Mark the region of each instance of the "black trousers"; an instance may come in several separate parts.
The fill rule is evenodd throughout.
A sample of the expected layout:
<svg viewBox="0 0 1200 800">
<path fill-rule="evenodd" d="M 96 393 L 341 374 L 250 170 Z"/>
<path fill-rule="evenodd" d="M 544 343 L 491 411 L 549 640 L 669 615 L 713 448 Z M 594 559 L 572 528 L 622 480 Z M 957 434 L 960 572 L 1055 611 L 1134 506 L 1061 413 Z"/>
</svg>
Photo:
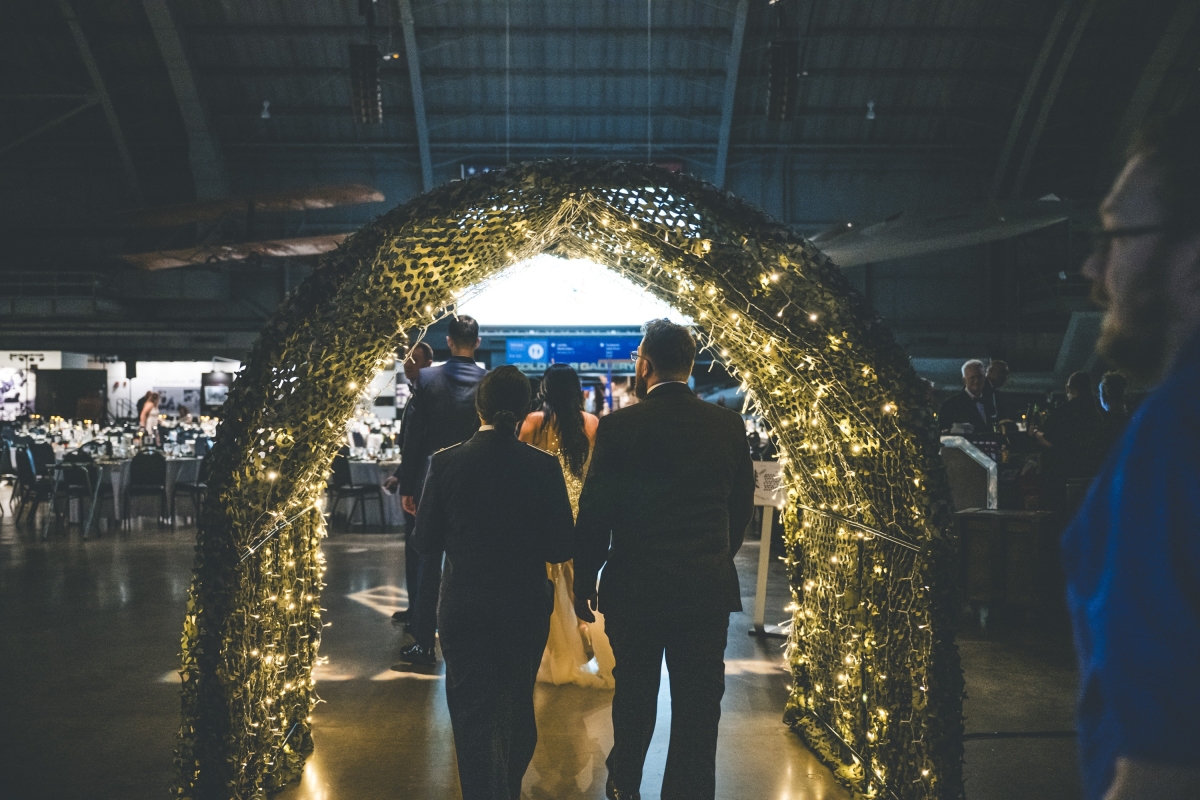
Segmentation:
<svg viewBox="0 0 1200 800">
<path fill-rule="evenodd" d="M 412 633 L 417 644 L 428 650 L 433 650 L 438 629 L 438 616 L 437 612 L 442 573 L 444 553 L 433 555 L 419 555 L 416 586 L 415 607 L 412 617 L 413 629 Z M 414 603 L 414 595 L 410 589 L 410 603 Z M 406 562 L 406 575 L 408 567 Z"/>
<path fill-rule="evenodd" d="M 537 738 L 533 696 L 537 672 L 547 640 L 550 611 L 522 615 L 522 630 L 480 639 L 479 630 L 496 629 L 496 623 L 473 617 L 460 622 L 441 620 L 441 643 L 446 666 L 446 692 L 454 737 L 463 800 L 520 800 L 522 779 L 534 754 Z"/>
<path fill-rule="evenodd" d="M 724 693 L 724 659 L 729 617 L 728 612 L 668 615 L 609 611 L 604 621 L 616 660 L 613 708 L 614 745 L 607 761 L 609 774 L 619 791 L 640 792 L 644 763 L 655 725 L 661 671 L 664 653 L 669 674 L 672 712 L 670 740 L 661 794 L 662 800 L 704 800 L 715 796 L 715 760 L 721 699 Z"/>
<path fill-rule="evenodd" d="M 403 511 L 405 530 L 405 576 L 406 584 L 405 588 L 408 595 L 408 608 L 410 612 L 410 620 L 414 619 L 417 604 L 419 573 L 419 556 L 413 544 L 413 535 L 415 528 L 415 517 Z"/>
</svg>

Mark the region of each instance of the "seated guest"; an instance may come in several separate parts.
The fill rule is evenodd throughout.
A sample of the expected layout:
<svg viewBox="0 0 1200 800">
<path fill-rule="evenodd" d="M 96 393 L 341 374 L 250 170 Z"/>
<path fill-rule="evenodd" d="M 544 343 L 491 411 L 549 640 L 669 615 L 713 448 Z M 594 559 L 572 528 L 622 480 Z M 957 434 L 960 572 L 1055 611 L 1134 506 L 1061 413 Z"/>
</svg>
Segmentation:
<svg viewBox="0 0 1200 800">
<path fill-rule="evenodd" d="M 1000 389 L 1006 384 L 1009 376 L 1009 367 L 1005 361 L 997 359 L 992 359 L 987 367 L 984 391 L 985 397 L 994 413 L 996 422 L 1004 420 L 1014 420 L 1015 414 L 1007 396 L 1000 393 Z"/>
<path fill-rule="evenodd" d="M 1044 449 L 1043 470 L 1050 481 L 1058 483 L 1086 481 L 1091 479 L 1099 467 L 1103 454 L 1104 438 L 1099 410 L 1093 391 L 1092 379 L 1088 373 L 1080 371 L 1072 374 L 1066 384 L 1067 403 L 1051 411 L 1040 429 L 1035 432 L 1034 437 Z"/>
<path fill-rule="evenodd" d="M 193 420 L 193 416 L 186 406 L 178 406 L 178 421 L 183 424 L 190 424 Z"/>
<path fill-rule="evenodd" d="M 414 544 L 423 557 L 446 555 L 436 615 L 446 667 L 446 693 L 454 736 L 463 800 L 510 800 L 520 797 L 521 781 L 534 753 L 537 736 L 533 699 L 536 675 L 547 643 L 554 588 L 547 578 L 546 563 L 562 563 L 573 557 L 573 513 L 558 458 L 517 440 L 517 427 L 530 408 L 530 382 L 511 364 L 489 373 L 478 386 L 475 405 L 482 425 L 470 439 L 432 455 L 416 518 Z"/>
<path fill-rule="evenodd" d="M 964 389 L 944 402 L 938 415 L 939 430 L 944 434 L 950 433 L 953 426 L 957 424 L 968 424 L 972 426 L 972 432 L 977 433 L 990 431 L 994 422 L 994 411 L 985 397 L 986 376 L 983 363 L 976 359 L 965 361 L 962 367 Z"/>
<path fill-rule="evenodd" d="M 1116 426 L 1118 430 L 1122 430 L 1129 417 L 1125 399 L 1127 387 L 1127 379 L 1120 372 L 1108 372 L 1102 377 L 1099 388 L 1099 398 L 1103 417 L 1107 425 Z"/>
</svg>

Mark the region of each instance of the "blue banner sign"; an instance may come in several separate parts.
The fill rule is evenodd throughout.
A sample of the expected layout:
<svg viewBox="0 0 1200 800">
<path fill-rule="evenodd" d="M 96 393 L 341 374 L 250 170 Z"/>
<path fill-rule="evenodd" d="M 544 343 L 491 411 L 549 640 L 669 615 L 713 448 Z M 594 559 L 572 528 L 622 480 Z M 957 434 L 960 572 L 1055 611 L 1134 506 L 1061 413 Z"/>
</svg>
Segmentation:
<svg viewBox="0 0 1200 800">
<path fill-rule="evenodd" d="M 567 363 L 578 370 L 602 371 L 611 367 L 621 371 L 632 371 L 631 352 L 636 350 L 641 340 L 641 335 L 614 335 L 589 337 L 521 338 L 511 337 L 506 340 L 506 361 L 511 364 L 537 366 L 546 366 L 556 363 Z"/>
</svg>

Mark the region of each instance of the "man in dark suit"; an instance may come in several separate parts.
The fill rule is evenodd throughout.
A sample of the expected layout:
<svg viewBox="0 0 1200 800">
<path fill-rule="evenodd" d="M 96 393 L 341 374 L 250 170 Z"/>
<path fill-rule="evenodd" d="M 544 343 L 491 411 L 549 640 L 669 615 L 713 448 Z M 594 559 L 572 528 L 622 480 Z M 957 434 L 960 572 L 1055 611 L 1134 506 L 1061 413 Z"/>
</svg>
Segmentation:
<svg viewBox="0 0 1200 800">
<path fill-rule="evenodd" d="M 665 652 L 672 694 L 671 738 L 661 796 L 664 800 L 701 800 L 714 797 L 716 742 L 724 684 L 724 654 L 730 612 L 742 610 L 734 559 L 753 511 L 754 473 L 743 421 L 736 412 L 700 401 L 687 386 L 697 348 L 688 330 L 663 319 L 650 322 L 636 356 L 635 392 L 642 402 L 602 418 L 579 506 L 574 586 L 577 616 L 586 621 L 594 621 L 593 607 L 603 611 L 616 662 L 613 708 L 614 746 L 608 758 L 608 799 L 638 800 L 645 756 L 654 730 L 662 660 Z M 596 576 L 603 565 L 604 572 L 597 599 Z"/>
<path fill-rule="evenodd" d="M 504 366 L 489 374 L 479 386 L 477 404 L 482 427 L 466 442 L 433 455 L 417 515 L 416 544 L 422 555 L 446 555 L 437 614 L 446 669 L 446 693 L 453 729 L 463 800 L 517 800 L 537 739 L 533 694 L 537 671 L 546 645 L 553 600 L 545 563 L 569 560 L 573 550 L 573 516 L 558 458 L 517 440 L 516 429 L 531 403 L 529 381 L 514 366 Z"/>
<path fill-rule="evenodd" d="M 437 451 L 467 441 L 478 427 L 475 399 L 476 388 L 487 372 L 475 363 L 474 354 L 480 342 L 476 320 L 463 314 L 451 321 L 447 341 L 451 355 L 443 365 L 423 369 L 419 373 L 412 412 L 407 417 L 403 436 L 401 462 L 399 469 L 399 488 L 404 512 L 416 516 L 430 456 Z M 408 663 L 431 664 L 435 661 L 434 648 L 437 625 L 436 609 L 438 590 L 441 580 L 442 554 L 420 555 L 415 599 L 410 588 L 410 603 L 414 602 L 412 620 L 415 643 L 401 649 L 401 658 Z"/>
<path fill-rule="evenodd" d="M 964 389 L 944 402 L 938 414 L 939 429 L 943 434 L 949 433 L 953 425 L 963 423 L 972 425 L 973 433 L 991 432 L 995 421 L 995 412 L 985 393 L 986 380 L 985 368 L 981 361 L 973 359 L 963 363 L 962 370 Z"/>
<path fill-rule="evenodd" d="M 415 517 L 406 510 L 403 511 L 405 526 L 405 558 L 406 590 L 409 594 L 409 603 L 408 608 L 393 613 L 393 619 L 410 627 L 413 616 L 413 611 L 419 574 L 419 559 L 412 541 Z M 433 351 L 429 344 L 423 341 L 410 348 L 403 363 L 404 373 L 414 394 L 421 370 L 431 366 L 433 362 Z M 410 429 L 409 423 L 415 406 L 411 395 L 401 417 L 401 445 L 403 450 L 404 437 Z M 387 479 L 384 484 L 385 491 L 393 492 L 398 490 L 400 471 L 399 467 L 395 475 Z"/>
</svg>

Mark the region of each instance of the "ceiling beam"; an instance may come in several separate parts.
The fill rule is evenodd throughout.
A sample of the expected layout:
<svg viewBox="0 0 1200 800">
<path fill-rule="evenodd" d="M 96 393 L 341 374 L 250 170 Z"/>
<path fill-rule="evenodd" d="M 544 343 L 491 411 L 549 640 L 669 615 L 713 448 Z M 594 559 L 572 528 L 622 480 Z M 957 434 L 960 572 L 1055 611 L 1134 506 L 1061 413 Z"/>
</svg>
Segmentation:
<svg viewBox="0 0 1200 800">
<path fill-rule="evenodd" d="M 176 25 L 165 0 L 143 0 L 143 5 L 169 77 L 188 137 L 188 153 L 197 200 L 218 199 L 228 195 L 229 188 L 221 153 L 211 133 L 206 113 Z"/>
<path fill-rule="evenodd" d="M 1019 27 L 997 26 L 988 27 L 918 26 L 828 26 L 816 28 L 802 36 L 787 36 L 789 40 L 844 38 L 881 38 L 894 39 L 909 37 L 957 38 L 1012 41 L 1027 35 L 1026 29 Z M 325 35 L 348 36 L 363 35 L 363 25 L 247 24 L 198 24 L 186 26 L 188 36 L 250 36 Z M 511 25 L 511 33 L 519 36 L 577 35 L 631 36 L 645 38 L 645 25 L 545 25 L 520 23 Z M 503 37 L 506 29 L 504 25 L 422 25 L 417 32 L 424 38 L 483 36 Z M 724 40 L 730 35 L 727 26 L 677 26 L 654 27 L 661 35 Z"/>
<path fill-rule="evenodd" d="M 1200 13 L 1200 0 L 1180 0 L 1144 70 L 1121 120 L 1114 143 L 1115 149 L 1118 153 L 1128 146 L 1134 135 L 1144 122 L 1158 95 L 1163 82 Z"/>
<path fill-rule="evenodd" d="M 91 96 L 78 106 L 39 126 L 33 130 L 6 144 L 0 146 L 0 154 L 7 152 L 30 140 L 82 112 L 98 104 L 99 100 L 96 96 Z"/>
<path fill-rule="evenodd" d="M 74 11 L 68 0 L 59 0 L 59 5 L 74 39 L 76 47 L 87 71 L 97 99 L 102 108 L 107 123 L 117 149 L 127 182 L 138 206 L 144 205 L 145 199 L 126 141 L 98 66 Z"/>
<path fill-rule="evenodd" d="M 749 0 L 739 0 L 735 13 L 731 42 L 726 61 L 726 80 L 724 90 L 713 181 L 718 188 L 724 188 L 734 112 L 737 84 L 749 6 Z"/>
<path fill-rule="evenodd" d="M 1010 191 L 1010 199 L 1018 199 L 1032 165 L 1040 139 L 1047 123 L 1063 81 L 1073 59 L 1074 54 L 1097 4 L 1097 0 L 1084 0 L 1084 5 L 1077 18 L 1047 89 L 1042 98 L 1038 116 L 1035 120 L 1025 147 L 1023 156 Z"/>
<path fill-rule="evenodd" d="M 429 131 L 426 115 L 426 110 L 415 31 L 415 24 L 411 8 L 410 0 L 398 0 L 400 8 L 408 69 L 410 80 L 422 178 L 423 191 L 427 192 L 434 188 Z"/>
<path fill-rule="evenodd" d="M 1029 76 L 1000 155 L 988 197 L 994 201 L 999 195 L 1002 183 L 1008 169 L 1008 165 L 1036 90 L 1040 84 L 1042 75 L 1073 0 L 1063 0 L 1052 21 Z"/>
<path fill-rule="evenodd" d="M 646 111 L 633 107 L 573 106 L 520 106 L 507 110 L 502 107 L 435 107 L 426 110 L 426 116 L 431 118 L 502 117 L 509 113 L 515 117 L 609 118 L 644 117 Z M 990 124 L 999 121 L 999 113 L 994 109 L 982 107 L 937 107 L 897 108 L 876 106 L 880 121 L 885 118 L 947 118 L 973 120 Z M 299 117 L 340 117 L 353 120 L 348 107 L 341 105 L 307 105 L 303 106 L 271 108 L 272 118 Z M 722 110 L 713 106 L 699 107 L 687 105 L 655 109 L 654 115 L 698 121 L 720 118 Z M 800 122 L 807 118 L 861 118 L 865 112 L 862 106 L 803 107 L 794 122 Z M 257 120 L 260 111 L 255 106 L 218 106 L 213 109 L 213 116 L 223 118 L 252 117 Z M 385 108 L 407 108 L 394 104 L 387 104 L 385 96 Z"/>
</svg>

